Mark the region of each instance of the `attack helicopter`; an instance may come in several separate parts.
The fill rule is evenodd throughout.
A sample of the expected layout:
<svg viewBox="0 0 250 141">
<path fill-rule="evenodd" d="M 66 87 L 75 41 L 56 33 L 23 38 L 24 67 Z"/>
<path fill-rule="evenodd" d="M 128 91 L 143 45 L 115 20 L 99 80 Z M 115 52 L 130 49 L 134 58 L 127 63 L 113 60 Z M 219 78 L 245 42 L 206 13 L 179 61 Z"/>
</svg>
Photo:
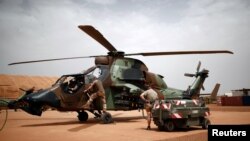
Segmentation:
<svg viewBox="0 0 250 141">
<path fill-rule="evenodd" d="M 95 99 L 90 110 L 82 108 L 89 98 L 91 92 L 84 93 L 85 90 L 95 78 L 101 80 L 105 91 L 107 106 L 107 110 L 135 110 L 142 109 L 144 104 L 139 97 L 140 93 L 145 90 L 147 85 L 151 85 L 157 92 L 161 96 L 165 99 L 191 99 L 199 96 L 199 93 L 208 74 L 208 70 L 204 69 L 200 71 L 200 62 L 197 68 L 197 72 L 194 74 L 186 74 L 186 76 L 190 76 L 196 78 L 192 86 L 191 86 L 186 90 L 179 90 L 168 87 L 164 81 L 162 76 L 149 71 L 148 67 L 140 60 L 126 56 L 136 56 L 134 55 L 148 56 L 171 55 L 202 54 L 211 54 L 220 53 L 233 54 L 233 52 L 226 50 L 191 51 L 152 52 L 132 53 L 128 54 L 122 51 L 118 51 L 97 29 L 90 25 L 80 25 L 78 27 L 108 50 L 107 55 L 101 55 L 77 57 L 61 58 L 39 60 L 19 62 L 8 64 L 12 65 L 50 61 L 54 61 L 72 59 L 95 58 L 95 64 L 83 72 L 63 75 L 49 88 L 26 93 L 23 96 L 16 100 L 8 101 L 7 107 L 12 108 L 19 108 L 30 114 L 39 116 L 50 107 L 59 111 L 77 111 L 79 121 L 88 121 L 88 111 L 101 119 L 104 123 L 108 123 L 112 122 L 112 117 L 110 113 L 101 111 L 103 107 L 100 98 Z"/>
</svg>

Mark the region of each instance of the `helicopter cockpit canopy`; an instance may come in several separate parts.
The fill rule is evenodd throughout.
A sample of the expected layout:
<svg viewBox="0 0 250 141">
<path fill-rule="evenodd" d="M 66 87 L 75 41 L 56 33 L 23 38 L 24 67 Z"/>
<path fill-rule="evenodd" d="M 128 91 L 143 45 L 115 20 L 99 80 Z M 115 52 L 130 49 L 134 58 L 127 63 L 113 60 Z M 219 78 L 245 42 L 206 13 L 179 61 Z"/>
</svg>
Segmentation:
<svg viewBox="0 0 250 141">
<path fill-rule="evenodd" d="M 97 65 L 92 67 L 91 66 L 88 70 L 84 71 L 84 73 L 82 74 L 86 75 L 85 79 L 85 83 L 89 83 L 93 81 L 94 78 L 96 78 L 102 81 L 104 81 L 107 77 L 109 73 L 109 69 L 107 65 Z"/>
<path fill-rule="evenodd" d="M 98 79 L 102 81 L 103 81 L 107 78 L 109 71 L 108 66 L 106 65 L 98 65 L 91 67 L 82 73 L 67 75 L 62 76 L 58 81 L 58 83 L 61 83 L 63 88 L 65 92 L 72 94 L 77 92 L 80 88 L 81 87 L 92 82 L 93 82 L 94 79 Z"/>
<path fill-rule="evenodd" d="M 63 75 L 54 83 L 57 84 L 61 84 L 66 82 L 75 81 L 77 80 L 78 82 L 84 84 L 84 78 L 83 80 L 84 76 L 84 75 L 80 73 L 76 73 L 78 74 L 73 74 Z"/>
<path fill-rule="evenodd" d="M 81 87 L 85 85 L 85 78 L 83 74 L 79 73 L 78 74 L 74 74 L 62 75 L 52 86 L 58 87 L 56 86 L 61 86 L 64 91 L 68 93 L 74 93 L 78 91 Z"/>
<path fill-rule="evenodd" d="M 78 91 L 80 87 L 84 86 L 86 84 L 91 83 L 94 79 L 98 79 L 102 81 L 104 81 L 107 77 L 109 73 L 109 70 L 107 65 L 96 65 L 91 67 L 82 73 L 73 74 L 63 75 L 55 82 L 53 86 L 57 85 L 61 85 L 65 91 L 65 92 L 70 93 L 74 93 Z"/>
</svg>

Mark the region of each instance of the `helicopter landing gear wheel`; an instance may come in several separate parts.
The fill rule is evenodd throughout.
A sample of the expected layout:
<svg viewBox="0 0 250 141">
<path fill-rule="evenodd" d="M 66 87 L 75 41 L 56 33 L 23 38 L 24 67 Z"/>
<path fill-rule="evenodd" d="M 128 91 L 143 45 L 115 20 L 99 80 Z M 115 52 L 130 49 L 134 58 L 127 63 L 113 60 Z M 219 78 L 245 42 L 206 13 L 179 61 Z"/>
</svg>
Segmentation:
<svg viewBox="0 0 250 141">
<path fill-rule="evenodd" d="M 208 129 L 208 125 L 212 124 L 211 123 L 209 119 L 204 118 L 202 124 L 202 128 L 204 129 Z"/>
<path fill-rule="evenodd" d="M 172 131 L 175 129 L 175 126 L 173 121 L 171 120 L 167 121 L 166 121 L 164 125 L 164 126 L 166 130 L 171 132 Z"/>
<path fill-rule="evenodd" d="M 104 124 L 112 123 L 113 121 L 111 114 L 107 112 L 106 112 L 101 115 L 101 119 Z"/>
<path fill-rule="evenodd" d="M 78 117 L 79 121 L 83 122 L 86 121 L 87 121 L 88 117 L 88 113 L 84 111 L 80 111 L 82 112 L 78 112 Z"/>
</svg>

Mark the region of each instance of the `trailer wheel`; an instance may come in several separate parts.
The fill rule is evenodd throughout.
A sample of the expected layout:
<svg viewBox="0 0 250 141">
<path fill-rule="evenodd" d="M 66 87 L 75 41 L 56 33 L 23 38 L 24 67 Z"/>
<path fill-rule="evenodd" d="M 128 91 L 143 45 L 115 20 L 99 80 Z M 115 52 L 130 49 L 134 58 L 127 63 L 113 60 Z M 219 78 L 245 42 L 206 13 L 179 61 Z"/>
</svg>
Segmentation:
<svg viewBox="0 0 250 141">
<path fill-rule="evenodd" d="M 171 132 L 172 131 L 175 129 L 175 126 L 173 121 L 171 120 L 167 121 L 166 121 L 164 125 L 164 126 L 166 130 Z"/>
<path fill-rule="evenodd" d="M 211 123 L 209 119 L 204 118 L 202 123 L 202 127 L 203 129 L 207 129 L 209 127 L 207 126 L 211 124 Z"/>
</svg>

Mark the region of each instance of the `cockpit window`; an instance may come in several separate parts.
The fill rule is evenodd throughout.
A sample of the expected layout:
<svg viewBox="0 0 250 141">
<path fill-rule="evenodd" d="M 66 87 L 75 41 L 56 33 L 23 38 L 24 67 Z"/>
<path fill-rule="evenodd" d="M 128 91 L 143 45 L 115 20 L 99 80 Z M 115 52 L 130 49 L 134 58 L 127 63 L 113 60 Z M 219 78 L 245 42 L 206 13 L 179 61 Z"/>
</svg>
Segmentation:
<svg viewBox="0 0 250 141">
<path fill-rule="evenodd" d="M 104 80 L 107 78 L 109 72 L 108 70 L 108 66 L 104 65 L 97 65 L 99 66 L 91 67 L 93 69 L 89 69 L 89 71 L 85 71 L 86 75 L 90 75 L 96 77 L 98 79 L 103 81 Z"/>
<path fill-rule="evenodd" d="M 102 71 L 98 66 L 95 70 L 94 69 L 92 73 L 93 75 L 94 76 L 97 78 L 98 78 L 102 75 Z"/>
<path fill-rule="evenodd" d="M 66 93 L 73 94 L 77 92 L 83 85 L 84 87 L 85 82 L 84 77 L 84 75 L 80 74 L 73 74 L 71 75 L 65 75 L 58 79 L 56 83 L 54 84 L 59 84 Z"/>
<path fill-rule="evenodd" d="M 59 84 L 66 83 L 70 81 L 72 81 L 76 78 L 75 77 L 69 76 L 62 76 L 62 77 L 58 79 L 56 83 Z"/>
</svg>

